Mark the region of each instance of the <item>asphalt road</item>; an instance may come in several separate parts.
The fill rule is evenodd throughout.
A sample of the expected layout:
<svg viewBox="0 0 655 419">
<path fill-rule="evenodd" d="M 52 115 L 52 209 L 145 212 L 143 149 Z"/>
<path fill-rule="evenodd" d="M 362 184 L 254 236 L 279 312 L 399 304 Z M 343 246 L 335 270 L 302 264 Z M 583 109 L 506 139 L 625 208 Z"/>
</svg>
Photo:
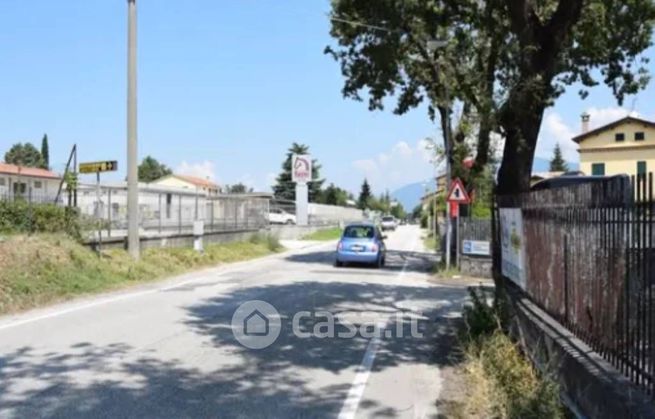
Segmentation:
<svg viewBox="0 0 655 419">
<path fill-rule="evenodd" d="M 358 267 L 333 268 L 333 243 L 321 244 L 250 262 L 199 272 L 168 281 L 0 319 L 0 417 L 108 417 L 189 417 L 282 418 L 305 417 L 437 417 L 436 401 L 442 386 L 440 372 L 451 337 L 451 319 L 458 317 L 466 294 L 465 287 L 440 285 L 430 282 L 426 270 L 432 258 L 422 250 L 418 227 L 406 226 L 389 234 L 387 267 L 381 270 Z M 236 309 L 250 300 L 264 300 L 279 311 L 279 336 L 269 347 L 257 350 L 246 348 L 235 338 L 231 321 Z M 326 313 L 333 313 L 335 321 L 334 334 L 358 328 L 355 337 L 324 337 L 331 334 Z M 315 313 L 296 322 L 302 336 L 293 331 L 294 314 L 306 310 Z M 382 335 L 375 337 L 376 326 Z"/>
</svg>

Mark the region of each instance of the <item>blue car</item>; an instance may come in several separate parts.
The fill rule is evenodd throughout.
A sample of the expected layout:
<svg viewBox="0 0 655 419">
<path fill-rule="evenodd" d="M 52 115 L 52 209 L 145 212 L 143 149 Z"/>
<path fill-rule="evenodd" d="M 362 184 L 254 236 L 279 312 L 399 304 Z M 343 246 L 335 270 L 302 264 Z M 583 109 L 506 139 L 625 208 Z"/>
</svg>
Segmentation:
<svg viewBox="0 0 655 419">
<path fill-rule="evenodd" d="M 335 266 L 339 267 L 349 263 L 362 263 L 374 265 L 379 268 L 384 266 L 386 257 L 386 247 L 384 241 L 385 238 L 380 231 L 377 226 L 371 223 L 358 223 L 349 225 L 345 228 L 337 247 Z"/>
</svg>

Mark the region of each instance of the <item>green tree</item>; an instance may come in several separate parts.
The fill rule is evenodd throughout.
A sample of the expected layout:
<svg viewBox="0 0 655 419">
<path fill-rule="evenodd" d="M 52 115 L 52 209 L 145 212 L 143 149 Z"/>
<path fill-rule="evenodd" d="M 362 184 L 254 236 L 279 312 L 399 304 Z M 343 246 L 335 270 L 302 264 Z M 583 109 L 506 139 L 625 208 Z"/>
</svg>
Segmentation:
<svg viewBox="0 0 655 419">
<path fill-rule="evenodd" d="M 554 148 L 553 152 L 553 156 L 550 162 L 550 172 L 566 172 L 569 170 L 568 165 L 564 159 L 562 153 L 559 143 L 557 143 Z"/>
<path fill-rule="evenodd" d="M 363 210 L 369 208 L 370 203 L 372 196 L 371 189 L 367 179 L 364 179 L 358 199 L 357 203 L 357 207 Z"/>
<path fill-rule="evenodd" d="M 168 167 L 157 160 L 151 156 L 146 156 L 138 167 L 138 177 L 139 181 L 144 182 L 151 182 L 161 178 L 168 175 L 172 174 L 172 170 Z"/>
<path fill-rule="evenodd" d="M 398 202 L 393 202 L 390 209 L 390 214 L 397 218 L 398 219 L 404 219 L 408 216 L 402 204 Z"/>
<path fill-rule="evenodd" d="M 40 168 L 44 166 L 41 154 L 33 144 L 27 142 L 25 143 L 15 143 L 5 154 L 4 159 L 6 163 L 22 166 Z"/>
<path fill-rule="evenodd" d="M 226 188 L 227 193 L 232 194 L 241 194 L 253 192 L 253 188 L 249 188 L 244 184 L 240 182 L 239 183 L 232 185 L 228 185 Z"/>
<path fill-rule="evenodd" d="M 47 134 L 44 134 L 41 144 L 41 151 L 42 163 L 43 163 L 42 167 L 47 170 L 51 169 L 50 168 L 49 147 Z"/>
<path fill-rule="evenodd" d="M 369 0 L 332 0 L 332 33 L 339 45 L 325 50 L 340 62 L 345 81 L 342 93 L 347 97 L 362 101 L 362 90 L 366 90 L 369 109 L 382 109 L 387 97 L 397 98 L 394 112 L 401 114 L 427 100 L 429 116 L 440 118 L 442 130 L 456 143 L 463 138 L 451 133 L 452 104 L 457 101 L 463 104 L 463 116 L 476 130 L 476 161 L 473 167 L 473 179 L 484 170 L 489 157 L 490 134 L 495 131 L 506 139 L 498 176 L 498 193 L 511 193 L 528 190 L 537 139 L 545 110 L 572 84 L 582 84 L 581 95 L 585 97 L 588 89 L 600 83 L 598 77 L 609 87 L 620 104 L 627 95 L 636 93 L 646 85 L 648 76 L 642 52 L 651 45 L 655 8 L 654 2 L 639 0 L 498 0 L 480 2 L 476 0 L 441 0 L 435 3 L 415 0 L 380 0 L 372 8 Z M 428 40 L 434 38 L 447 39 L 446 45 L 431 50 Z M 455 144 L 446 144 L 449 150 Z"/>
<path fill-rule="evenodd" d="M 278 199 L 291 200 L 295 200 L 295 183 L 292 182 L 292 156 L 295 154 L 309 154 L 309 146 L 294 142 L 287 152 L 286 157 L 282 164 L 282 170 L 276 179 L 276 183 L 273 187 L 274 196 Z M 321 166 L 316 159 L 312 159 L 312 180 L 308 185 L 309 190 L 308 194 L 309 202 L 316 202 L 320 200 L 321 196 L 321 189 L 325 179 L 320 179 L 320 172 Z"/>
<path fill-rule="evenodd" d="M 347 205 L 347 202 L 349 198 L 349 193 L 345 190 L 338 187 L 331 183 L 323 192 L 322 197 L 322 201 L 321 203 L 329 205 L 343 206 Z"/>
</svg>

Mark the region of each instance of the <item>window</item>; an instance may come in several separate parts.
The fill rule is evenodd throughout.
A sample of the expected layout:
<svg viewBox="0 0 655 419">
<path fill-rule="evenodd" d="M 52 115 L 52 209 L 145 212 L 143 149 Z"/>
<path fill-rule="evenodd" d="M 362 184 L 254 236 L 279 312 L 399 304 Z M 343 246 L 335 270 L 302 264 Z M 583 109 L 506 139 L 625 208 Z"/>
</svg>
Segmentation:
<svg viewBox="0 0 655 419">
<path fill-rule="evenodd" d="M 375 238 L 375 230 L 373 226 L 358 225 L 360 226 L 350 226 L 345 229 L 343 236 L 346 238 Z"/>
<path fill-rule="evenodd" d="M 591 167 L 592 175 L 595 176 L 604 176 L 605 174 L 605 164 L 603 163 L 593 163 Z"/>
<path fill-rule="evenodd" d="M 623 133 L 616 133 L 615 136 L 615 141 L 620 142 L 624 141 L 625 139 L 625 134 Z"/>
<path fill-rule="evenodd" d="M 637 175 L 645 175 L 647 172 L 647 165 L 646 161 L 638 161 L 637 164 Z"/>
<path fill-rule="evenodd" d="M 635 136 L 634 137 L 635 141 L 641 141 L 645 140 L 645 133 L 643 132 L 635 132 Z"/>
<path fill-rule="evenodd" d="M 41 189 L 42 187 L 42 182 L 40 181 L 35 181 L 33 186 L 34 186 L 35 189 Z"/>
<path fill-rule="evenodd" d="M 5 178 L 0 178 L 0 186 L 4 186 L 2 187 L 6 186 L 6 185 L 5 181 L 6 182 Z"/>
</svg>

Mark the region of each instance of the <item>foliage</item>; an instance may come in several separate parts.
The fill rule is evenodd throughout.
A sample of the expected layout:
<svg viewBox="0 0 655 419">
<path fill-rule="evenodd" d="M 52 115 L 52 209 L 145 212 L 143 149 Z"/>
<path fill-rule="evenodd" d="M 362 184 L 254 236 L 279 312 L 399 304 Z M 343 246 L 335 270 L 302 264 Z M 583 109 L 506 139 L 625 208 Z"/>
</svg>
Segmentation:
<svg viewBox="0 0 655 419">
<path fill-rule="evenodd" d="M 238 194 L 251 193 L 253 192 L 253 188 L 248 187 L 244 184 L 240 182 L 239 183 L 232 185 L 227 185 L 225 189 L 226 193 L 231 194 Z"/>
<path fill-rule="evenodd" d="M 371 189 L 367 179 L 364 179 L 361 188 L 357 203 L 357 207 L 363 210 L 368 209 L 369 207 L 372 196 Z"/>
<path fill-rule="evenodd" d="M 152 248 L 144 250 L 139 261 L 135 261 L 123 250 L 114 249 L 105 251 L 100 258 L 96 253 L 65 236 L 44 234 L 28 236 L 10 236 L 0 243 L 0 291 L 0 313 L 22 310 L 78 296 L 101 292 L 167 277 L 194 269 L 261 257 L 280 250 L 275 238 L 265 236 L 252 242 L 239 242 L 206 245 L 203 254 L 188 248 Z"/>
<path fill-rule="evenodd" d="M 336 240 L 340 238 L 342 233 L 342 229 L 336 226 L 335 228 L 319 230 L 312 233 L 306 235 L 302 237 L 302 240 L 319 241 L 327 241 Z"/>
<path fill-rule="evenodd" d="M 4 160 L 6 163 L 21 166 L 38 168 L 42 168 L 44 165 L 43 159 L 41 154 L 33 144 L 27 142 L 25 143 L 16 143 L 5 153 Z"/>
<path fill-rule="evenodd" d="M 282 170 L 276 179 L 276 183 L 273 187 L 274 196 L 278 199 L 295 201 L 295 184 L 292 180 L 292 156 L 295 154 L 310 154 L 309 146 L 294 142 L 287 152 L 286 157 L 282 164 Z M 308 194 L 309 202 L 316 202 L 320 199 L 322 186 L 325 180 L 320 178 L 320 172 L 321 166 L 316 159 L 312 159 L 312 180 L 308 184 L 309 189 Z"/>
<path fill-rule="evenodd" d="M 549 377 L 539 374 L 528 360 L 523 355 L 516 344 L 502 331 L 498 303 L 488 304 L 483 290 L 470 289 L 472 305 L 467 308 L 464 315 L 466 330 L 461 342 L 465 358 L 464 368 L 470 393 L 465 402 L 465 416 L 476 417 L 533 418 L 564 418 L 564 412 L 560 402 L 558 386 Z"/>
<path fill-rule="evenodd" d="M 321 203 L 328 205 L 346 206 L 349 198 L 349 194 L 347 191 L 336 186 L 332 182 L 322 193 L 321 199 Z"/>
<path fill-rule="evenodd" d="M 390 214 L 397 218 L 398 219 L 404 219 L 408 216 L 402 204 L 401 203 L 397 201 L 392 203 L 390 210 Z"/>
<path fill-rule="evenodd" d="M 168 167 L 157 160 L 151 156 L 146 156 L 138 167 L 138 178 L 140 182 L 152 182 L 165 176 L 172 175 L 172 170 Z"/>
<path fill-rule="evenodd" d="M 474 174 L 484 170 L 489 160 L 491 132 L 506 138 L 500 169 L 498 189 L 500 193 L 511 193 L 528 189 L 534 153 L 544 111 L 573 83 L 582 84 L 580 94 L 585 97 L 588 89 L 602 82 L 609 86 L 619 103 L 645 86 L 648 80 L 643 51 L 650 46 L 655 18 L 655 3 L 639 0 L 503 0 L 482 2 L 475 0 L 443 0 L 436 2 L 412 0 L 380 0 L 372 8 L 369 0 L 332 0 L 331 34 L 338 43 L 325 49 L 339 63 L 345 80 L 342 92 L 345 97 L 362 101 L 365 93 L 370 110 L 382 109 L 387 98 L 396 99 L 394 113 L 402 114 L 427 100 L 430 118 L 440 117 L 442 130 L 453 141 L 445 146 L 452 149 L 477 129 Z M 462 104 L 463 129 L 452 132 L 450 126 L 455 102 Z M 431 50 L 428 39 L 446 39 L 444 46 Z"/>
<path fill-rule="evenodd" d="M 562 153 L 559 143 L 556 143 L 553 152 L 553 156 L 550 162 L 550 172 L 565 172 L 569 171 L 568 165 L 564 159 Z"/>
<path fill-rule="evenodd" d="M 0 232 L 5 233 L 67 233 L 72 237 L 78 239 L 81 237 L 81 226 L 79 217 L 76 211 L 70 208 L 58 206 L 54 204 L 31 204 L 24 200 L 18 199 L 14 201 L 0 201 Z"/>
<path fill-rule="evenodd" d="M 49 145 L 48 142 L 48 138 L 47 134 L 44 134 L 41 144 L 41 150 L 42 164 L 42 168 L 49 170 L 50 168 Z"/>
<path fill-rule="evenodd" d="M 282 249 L 283 247 L 279 241 L 279 237 L 273 234 L 255 233 L 250 238 L 249 242 L 253 244 L 262 244 L 266 246 L 271 252 L 276 252 Z"/>
</svg>

